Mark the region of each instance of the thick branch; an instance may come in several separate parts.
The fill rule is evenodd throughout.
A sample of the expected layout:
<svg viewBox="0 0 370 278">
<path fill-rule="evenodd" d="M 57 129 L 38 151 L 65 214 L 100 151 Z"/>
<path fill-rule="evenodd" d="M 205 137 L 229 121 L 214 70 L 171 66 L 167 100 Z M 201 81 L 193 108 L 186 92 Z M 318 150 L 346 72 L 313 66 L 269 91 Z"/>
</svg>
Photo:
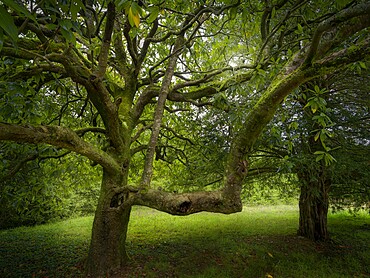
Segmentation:
<svg viewBox="0 0 370 278">
<path fill-rule="evenodd" d="M 364 15 L 370 15 L 370 2 L 365 2 L 367 3 L 362 3 L 350 8 L 345 9 L 334 15 L 328 19 L 319 24 L 313 36 L 309 50 L 306 59 L 305 63 L 311 63 L 315 56 L 317 52 L 322 37 L 325 32 L 337 26 L 341 23 L 347 21 L 352 18 Z"/>
<path fill-rule="evenodd" d="M 99 164 L 109 172 L 115 172 L 120 171 L 120 167 L 114 159 L 104 152 L 96 148 L 80 138 L 77 133 L 68 128 L 57 126 L 21 126 L 17 125 L 0 123 L 0 140 L 5 140 L 17 142 L 24 142 L 37 144 L 44 143 L 73 151 L 87 157 L 98 164 Z"/>
<path fill-rule="evenodd" d="M 150 190 L 139 192 L 133 195 L 133 205 L 142 205 L 146 206 L 175 215 L 187 215 L 203 211 L 222 213 L 228 214 L 242 211 L 242 205 L 240 199 L 235 200 L 231 200 L 225 197 L 222 191 L 185 193 L 182 194 L 170 193 L 162 191 L 149 189 Z"/>
<path fill-rule="evenodd" d="M 370 17 L 366 16 L 361 16 L 347 22 L 340 27 L 336 28 L 332 31 L 327 33 L 321 40 L 319 45 L 317 51 L 315 58 L 317 60 L 323 57 L 330 49 L 334 49 L 340 45 L 344 41 L 352 36 L 357 32 L 365 28 L 370 26 Z"/>
<path fill-rule="evenodd" d="M 358 61 L 364 60 L 370 56 L 370 38 L 367 39 L 356 45 L 351 48 L 346 48 L 339 51 L 333 53 L 315 62 L 311 68 L 306 71 L 315 76 L 319 75 L 322 70 L 326 70 L 328 73 L 333 72 L 339 68 Z"/>
</svg>

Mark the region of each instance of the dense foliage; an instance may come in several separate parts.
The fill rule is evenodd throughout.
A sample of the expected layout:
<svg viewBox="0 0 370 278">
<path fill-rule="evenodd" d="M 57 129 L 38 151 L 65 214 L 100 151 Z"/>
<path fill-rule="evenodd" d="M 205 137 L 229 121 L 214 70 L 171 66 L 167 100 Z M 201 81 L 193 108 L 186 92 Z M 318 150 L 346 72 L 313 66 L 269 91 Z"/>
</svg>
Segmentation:
<svg viewBox="0 0 370 278">
<path fill-rule="evenodd" d="M 49 221 L 68 217 L 92 214 L 95 210 L 99 192 L 99 173 L 88 172 L 87 161 L 81 157 L 73 156 L 50 159 L 46 160 L 45 156 L 40 161 L 32 160 L 37 153 L 34 147 L 26 145 L 8 144 L 3 143 L 1 146 L 8 151 L 1 154 L 2 168 L 1 167 L 2 175 L 0 181 L 0 225 L 1 229 L 25 225 L 31 225 L 44 223 Z M 12 173 L 10 169 L 14 171 L 15 167 L 22 167 L 17 173 Z M 26 160 L 31 160 L 27 163 L 24 163 Z M 48 151 L 45 148 L 44 153 Z"/>
</svg>

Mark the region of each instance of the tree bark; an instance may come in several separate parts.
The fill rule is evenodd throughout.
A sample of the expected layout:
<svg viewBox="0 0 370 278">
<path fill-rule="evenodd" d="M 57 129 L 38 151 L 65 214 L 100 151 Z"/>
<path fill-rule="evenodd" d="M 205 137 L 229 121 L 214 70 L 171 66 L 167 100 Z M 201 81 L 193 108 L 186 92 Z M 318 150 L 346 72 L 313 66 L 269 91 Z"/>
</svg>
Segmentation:
<svg viewBox="0 0 370 278">
<path fill-rule="evenodd" d="M 297 175 L 302 182 L 299 204 L 300 213 L 298 235 L 317 241 L 322 240 L 328 240 L 329 238 L 327 226 L 327 216 L 329 204 L 329 200 L 328 195 L 330 187 L 330 180 L 326 178 L 326 175 L 321 170 L 319 176 L 315 177 L 309 173 L 302 173 Z"/>
<path fill-rule="evenodd" d="M 95 215 L 92 232 L 92 235 L 86 267 L 87 277 L 108 277 L 128 262 L 128 257 L 126 251 L 125 244 L 131 209 L 131 204 L 128 202 L 126 194 L 117 190 L 120 178 L 104 173 L 103 177 L 101 193 Z"/>
</svg>

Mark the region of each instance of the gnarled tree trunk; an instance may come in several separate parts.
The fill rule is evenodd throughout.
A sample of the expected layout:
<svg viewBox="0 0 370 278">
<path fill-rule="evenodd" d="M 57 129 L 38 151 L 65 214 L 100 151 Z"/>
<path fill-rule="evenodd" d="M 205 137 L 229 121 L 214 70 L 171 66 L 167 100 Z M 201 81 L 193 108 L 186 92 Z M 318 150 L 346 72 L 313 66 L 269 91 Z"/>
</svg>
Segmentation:
<svg viewBox="0 0 370 278">
<path fill-rule="evenodd" d="M 327 217 L 329 202 L 328 194 L 330 187 L 330 181 L 321 170 L 318 176 L 314 177 L 307 172 L 298 174 L 298 176 L 302 183 L 299 204 L 299 209 L 300 213 L 298 235 L 314 240 L 326 240 L 329 238 L 327 226 Z"/>
<path fill-rule="evenodd" d="M 131 207 L 124 193 L 115 192 L 120 178 L 104 173 L 103 177 L 101 193 L 95 215 L 92 232 L 92 236 L 89 251 L 86 268 L 88 277 L 105 277 L 127 263 L 128 259 L 125 247 L 125 243 L 130 215 Z"/>
</svg>

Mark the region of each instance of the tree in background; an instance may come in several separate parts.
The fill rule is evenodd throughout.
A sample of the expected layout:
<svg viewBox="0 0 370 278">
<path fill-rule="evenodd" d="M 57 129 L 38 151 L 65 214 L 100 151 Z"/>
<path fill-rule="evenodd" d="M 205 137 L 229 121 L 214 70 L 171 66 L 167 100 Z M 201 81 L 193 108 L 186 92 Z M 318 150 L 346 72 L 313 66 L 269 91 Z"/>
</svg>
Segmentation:
<svg viewBox="0 0 370 278">
<path fill-rule="evenodd" d="M 325 240 L 329 238 L 327 227 L 327 215 L 330 204 L 336 209 L 347 207 L 357 209 L 365 205 L 369 197 L 367 162 L 366 158 L 369 151 L 368 140 L 368 120 L 369 116 L 367 95 L 369 89 L 366 63 L 360 62 L 343 71 L 324 77 L 301 86 L 300 90 L 291 95 L 281 111 L 271 123 L 272 134 L 264 134 L 259 141 L 261 162 L 256 163 L 256 158 L 251 166 L 257 165 L 263 174 L 265 168 L 270 172 L 293 173 L 297 174 L 300 190 L 300 221 L 298 234 L 314 240 Z M 277 166 L 263 168 L 271 164 Z"/>
<path fill-rule="evenodd" d="M 358 73 L 351 68 L 337 75 L 329 75 L 315 83 L 314 88 L 306 89 L 301 96 L 300 101 L 305 108 L 304 114 L 306 130 L 301 135 L 301 141 L 297 156 L 298 176 L 301 181 L 300 212 L 300 226 L 297 234 L 316 240 L 326 239 L 329 237 L 327 229 L 327 215 L 329 207 L 329 197 L 332 196 L 333 204 L 345 201 L 356 207 L 363 205 L 369 198 L 368 177 L 366 153 L 369 154 L 368 137 L 368 123 L 369 114 L 367 102 L 369 85 L 365 64 L 362 62 L 355 67 L 364 68 Z"/>
<path fill-rule="evenodd" d="M 369 56 L 369 39 L 368 34 L 370 3 L 365 1 L 338 1 L 334 4 L 323 1 L 202 1 L 197 2 L 177 1 L 69 1 L 58 3 L 48 0 L 43 2 L 27 1 L 3 1 L 1 8 L 1 79 L 3 91 L 1 98 L 4 103 L 4 92 L 16 96 L 20 85 L 22 102 L 41 103 L 37 115 L 31 115 L 24 105 L 20 110 L 25 113 L 15 120 L 3 111 L 0 126 L 0 140 L 14 141 L 19 143 L 46 144 L 56 147 L 59 155 L 66 150 L 88 157 L 102 172 L 102 184 L 95 216 L 87 264 L 87 274 L 96 278 L 122 266 L 127 262 L 125 242 L 130 213 L 132 205 L 143 205 L 177 215 L 186 215 L 202 211 L 233 213 L 242 210 L 241 195 L 243 182 L 248 170 L 248 158 L 258 137 L 287 96 L 302 84 Z M 222 151 L 228 154 L 223 165 L 223 177 L 220 187 L 214 190 L 173 193 L 151 186 L 155 157 L 163 146 L 157 143 L 165 131 L 178 138 L 186 138 L 188 128 L 183 121 L 186 116 L 196 122 L 197 116 L 212 120 L 218 112 L 211 108 L 217 106 L 230 115 L 227 143 Z M 47 104 L 42 100 L 50 98 L 57 111 L 57 118 L 49 117 Z M 144 151 L 144 159 L 140 167 L 130 167 L 135 157 Z M 139 171 L 140 179 L 130 173 L 133 169 Z"/>
</svg>

